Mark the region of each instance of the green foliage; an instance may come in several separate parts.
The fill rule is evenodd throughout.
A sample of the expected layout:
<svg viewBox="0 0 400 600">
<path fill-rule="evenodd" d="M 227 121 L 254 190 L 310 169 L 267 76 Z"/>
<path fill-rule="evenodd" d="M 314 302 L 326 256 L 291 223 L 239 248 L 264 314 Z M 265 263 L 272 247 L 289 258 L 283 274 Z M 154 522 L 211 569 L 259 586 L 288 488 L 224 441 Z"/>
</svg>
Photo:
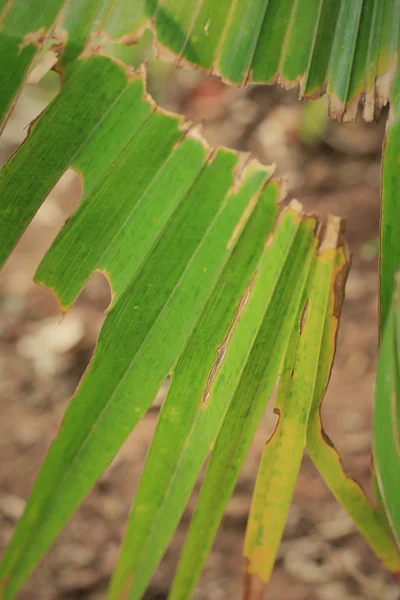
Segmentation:
<svg viewBox="0 0 400 600">
<path fill-rule="evenodd" d="M 392 526 L 398 543 L 400 543 L 400 506 L 399 502 L 400 492 L 400 379 L 400 316 L 399 312 L 400 290 L 398 281 L 390 310 L 388 314 L 382 340 L 378 366 L 374 410 L 374 423 L 373 440 L 375 463 L 380 494 L 387 512 L 388 518 Z"/>
<path fill-rule="evenodd" d="M 159 42 L 169 48 L 183 61 L 198 64 L 232 82 L 273 82 L 278 80 L 287 85 L 300 84 L 300 95 L 314 98 L 326 89 L 330 99 L 330 114 L 336 118 L 354 117 L 359 102 L 365 94 L 364 116 L 371 121 L 388 99 L 389 87 L 379 80 L 395 62 L 398 36 L 399 6 L 397 0 L 355 0 L 349 1 L 327 0 L 255 0 L 243 2 L 204 0 L 200 4 L 175 0 L 166 0 L 161 3 L 139 0 L 136 4 L 138 28 L 152 15 Z"/>
<path fill-rule="evenodd" d="M 277 321 L 275 315 L 273 320 L 265 322 L 262 329 L 264 339 L 257 340 L 253 352 L 253 364 L 249 366 L 228 413 L 212 454 L 196 509 L 181 557 L 171 594 L 174 600 L 186 598 L 188 592 L 192 591 L 199 575 L 237 478 L 238 472 L 245 458 L 266 403 L 272 392 L 272 385 L 268 386 L 262 362 L 258 357 L 266 354 L 266 340 L 270 339 L 272 324 Z M 296 316 L 293 327 L 289 327 L 289 317 L 284 318 L 285 327 L 292 331 L 275 406 L 280 413 L 280 419 L 270 443 L 279 438 L 282 427 L 290 425 L 282 437 L 282 450 L 289 455 L 291 479 L 294 487 L 304 445 L 308 406 L 307 399 L 313 390 L 318 362 L 312 359 L 314 353 L 318 355 L 323 331 L 321 324 L 325 319 L 326 300 L 331 292 L 332 281 L 331 274 L 332 268 L 340 241 L 336 231 L 328 230 L 319 247 L 314 243 L 312 264 L 299 255 L 290 261 L 291 277 L 304 265 L 303 285 L 296 287 L 283 278 L 281 295 L 296 288 L 296 295 L 289 311 Z M 285 507 L 285 457 L 269 457 L 267 469 L 263 454 L 252 514 L 249 521 L 248 538 L 255 534 L 249 545 L 256 545 L 249 552 L 245 551 L 251 570 L 254 554 L 259 552 L 258 545 L 265 543 L 265 535 L 273 535 L 273 529 L 278 534 L 276 547 L 266 551 L 266 557 L 258 567 L 262 569 L 261 579 L 266 582 L 265 571 L 272 568 L 271 560 L 276 554 L 286 517 L 292 489 Z M 270 488 L 273 501 L 278 501 L 276 515 L 266 515 L 269 526 L 263 530 L 260 515 L 253 515 L 261 498 L 271 510 L 268 495 Z M 283 468 L 283 473 L 278 476 L 280 488 L 271 487 L 269 476 L 276 477 Z M 312 219 L 307 219 L 308 238 L 315 225 Z M 325 245 L 332 246 L 328 251 L 323 250 Z"/>
<path fill-rule="evenodd" d="M 388 121 L 386 138 L 384 144 L 382 176 L 381 238 L 380 271 L 380 296 L 381 330 L 382 332 L 389 312 L 394 290 L 394 282 L 396 273 L 400 270 L 400 204 L 399 200 L 400 178 L 400 70 L 397 69 L 391 92 L 391 106 Z"/>
<path fill-rule="evenodd" d="M 21 85 L 24 81 L 31 65 L 41 46 L 44 42 L 59 12 L 64 4 L 64 0 L 45 0 L 39 7 L 39 2 L 9 2 L 5 0 L 1 0 L 0 7 L 0 23 L 1 27 L 0 42 L 0 54 L 3 65 L 0 75 L 0 132 L 1 132 L 15 100 Z"/>
<path fill-rule="evenodd" d="M 262 252 L 252 279 L 240 290 L 241 296 L 232 304 L 227 295 L 228 290 L 234 291 L 236 262 L 239 258 L 247 263 L 251 255 L 247 247 L 241 257 L 233 255 L 234 264 L 225 272 L 225 289 L 218 292 L 196 328 L 173 374 L 171 386 L 163 408 L 128 527 L 122 552 L 113 583 L 111 597 L 117 598 L 131 576 L 132 582 L 131 598 L 140 597 L 181 515 L 202 465 L 219 432 L 212 456 L 223 469 L 221 473 L 212 473 L 214 462 L 210 463 L 203 489 L 208 486 L 208 501 L 212 503 L 213 511 L 204 510 L 205 521 L 193 528 L 195 551 L 189 552 L 190 561 L 197 564 L 183 569 L 186 576 L 191 572 L 194 581 L 201 568 L 201 558 L 206 556 L 207 545 L 200 551 L 200 539 L 206 532 L 213 540 L 212 517 L 218 526 L 225 499 L 229 498 L 232 487 L 226 479 L 226 464 L 221 463 L 220 448 L 231 461 L 239 447 L 232 421 L 236 423 L 237 434 L 247 433 L 243 450 L 252 439 L 252 432 L 271 393 L 278 375 L 312 256 L 314 223 L 312 219 L 305 220 L 291 209 L 283 213 L 278 221 L 271 246 Z M 242 236 L 254 242 L 254 226 L 266 218 L 256 211 Z M 230 467 L 233 485 L 241 465 L 234 464 Z M 266 198 L 271 203 L 278 190 L 274 185 Z M 215 318 L 224 320 L 221 334 L 215 327 Z M 202 359 L 200 341 L 209 329 Z M 169 447 L 172 429 L 174 433 L 174 448 Z M 275 202 L 265 209 L 276 210 Z M 168 461 L 159 461 L 167 453 Z M 153 489 L 156 480 L 157 494 Z M 132 556 L 132 544 L 136 551 Z M 219 487 L 216 495 L 214 486 Z"/>
<path fill-rule="evenodd" d="M 399 77 L 396 67 L 400 8 L 398 0 L 253 0 L 249 2 L 158 0 L 89 0 L 51 1 L 0 0 L 0 52 L 6 68 L 0 71 L 0 119 L 4 123 L 29 72 L 49 47 L 58 54 L 57 69 L 62 73 L 62 90 L 33 125 L 26 141 L 0 172 L 0 262 L 4 262 L 47 195 L 69 166 L 81 174 L 83 199 L 40 263 L 34 280 L 54 290 L 63 311 L 70 308 L 94 270 L 105 272 L 114 294 L 90 365 L 67 410 L 58 435 L 49 450 L 0 567 L 0 599 L 12 599 L 151 404 L 164 379 L 170 374 L 171 384 L 149 452 L 110 589 L 110 598 L 141 598 L 175 530 L 203 464 L 211 456 L 170 596 L 175 600 L 191 597 L 263 410 L 281 376 L 275 407 L 280 418 L 263 455 L 252 505 L 244 552 L 247 559 L 246 586 L 249 599 L 269 581 L 304 448 L 383 564 L 392 572 L 400 572 L 400 558 L 391 530 L 400 531 L 398 509 L 398 402 L 398 307 L 389 310 L 395 272 L 400 268 L 399 203 Z M 153 28 L 157 47 L 170 59 L 197 64 L 231 82 L 258 81 L 300 85 L 300 96 L 316 97 L 326 89 L 330 116 L 353 119 L 363 99 L 365 119 L 372 120 L 391 96 L 391 107 L 384 162 L 381 255 L 381 323 L 387 322 L 381 351 L 375 408 L 374 443 L 378 480 L 385 509 L 373 507 L 359 486 L 344 473 L 338 454 L 324 433 L 319 413 L 332 365 L 349 259 L 338 219 L 329 220 L 325 230 L 296 203 L 281 209 L 282 191 L 269 170 L 253 162 L 240 169 L 236 152 L 209 149 L 194 126 L 159 109 L 145 91 L 143 74 L 130 68 L 137 58 L 131 47 L 147 25 Z"/>
</svg>

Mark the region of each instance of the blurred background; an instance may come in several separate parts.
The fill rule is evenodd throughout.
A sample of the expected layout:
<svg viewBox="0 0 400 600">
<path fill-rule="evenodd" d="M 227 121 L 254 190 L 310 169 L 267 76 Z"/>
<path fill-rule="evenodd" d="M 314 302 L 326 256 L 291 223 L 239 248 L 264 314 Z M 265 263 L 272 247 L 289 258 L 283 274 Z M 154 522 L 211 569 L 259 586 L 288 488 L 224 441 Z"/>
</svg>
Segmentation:
<svg viewBox="0 0 400 600">
<path fill-rule="evenodd" d="M 323 411 L 325 427 L 342 456 L 346 469 L 370 491 L 371 449 L 371 415 L 377 348 L 379 189 L 381 150 L 387 113 L 378 124 L 357 123 L 341 125 L 326 120 L 326 100 L 298 103 L 295 91 L 288 93 L 278 87 L 249 86 L 244 89 L 231 88 L 199 71 L 175 70 L 154 59 L 147 38 L 132 50 L 132 62 L 148 61 L 148 89 L 161 105 L 202 125 L 204 135 L 212 145 L 222 144 L 251 154 L 264 164 L 277 163 L 277 176 L 287 178 L 288 196 L 297 198 L 309 212 L 339 214 L 347 219 L 347 238 L 353 257 L 341 324 L 336 360 Z M 25 501 L 40 464 L 63 416 L 67 403 L 89 362 L 111 293 L 105 279 L 96 272 L 64 320 L 51 292 L 32 283 L 35 268 L 61 226 L 80 199 L 81 183 L 74 171 L 67 171 L 42 206 L 4 268 L 0 282 L 0 551 L 5 547 L 24 508 Z M 272 581 L 267 596 L 271 600 L 399 600 L 400 592 L 333 498 L 309 458 L 305 455 Z M 166 382 L 149 412 L 130 437 L 20 595 L 21 600 L 99 600 L 106 597 L 106 587 L 116 559 L 132 499 L 167 386 Z M 212 553 L 195 596 L 195 600 L 240 599 L 241 590 L 241 554 L 247 516 L 261 451 L 270 431 L 271 420 L 267 409 L 233 496 Z M 27 127 L 57 93 L 59 77 L 51 71 L 35 84 L 40 74 L 26 84 L 0 142 L 0 162 L 4 163 L 27 135 Z M 196 495 L 196 489 L 178 530 L 145 598 L 151 600 L 166 598 Z"/>
</svg>

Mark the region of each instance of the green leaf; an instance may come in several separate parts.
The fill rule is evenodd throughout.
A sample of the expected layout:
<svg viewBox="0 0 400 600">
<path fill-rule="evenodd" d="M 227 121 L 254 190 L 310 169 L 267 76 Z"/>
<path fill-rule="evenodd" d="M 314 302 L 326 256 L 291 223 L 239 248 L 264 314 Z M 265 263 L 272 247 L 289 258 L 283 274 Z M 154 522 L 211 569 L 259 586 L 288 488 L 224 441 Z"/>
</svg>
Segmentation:
<svg viewBox="0 0 400 600">
<path fill-rule="evenodd" d="M 315 219 L 309 218 L 303 220 L 299 227 L 291 250 L 273 290 L 271 309 L 264 313 L 262 321 L 251 345 L 247 362 L 241 374 L 214 447 L 201 490 L 198 502 L 185 543 L 171 593 L 172 600 L 190 597 L 212 543 L 243 462 L 266 404 L 272 394 L 274 385 L 281 368 L 304 288 L 308 273 L 312 263 L 316 244 L 315 229 Z M 259 271 L 257 278 L 269 270 L 269 263 L 265 260 Z M 271 248 L 280 245 L 277 228 Z M 251 312 L 251 300 L 256 301 L 256 294 L 250 298 L 247 310 Z M 223 382 L 222 375 L 216 384 L 216 391 Z M 286 219 L 282 216 L 282 224 L 290 218 L 290 212 Z M 261 300 L 265 295 L 265 291 L 261 290 Z M 213 401 L 212 396 L 209 401 L 211 406 Z M 243 329 L 246 324 L 243 318 Z M 241 335 L 238 328 L 236 334 Z"/>
<path fill-rule="evenodd" d="M 109 0 L 69 0 L 66 4 L 65 8 L 59 28 L 64 33 L 65 39 L 65 47 L 62 48 L 61 54 L 60 67 L 65 69 L 77 59 L 84 48 L 90 35 L 93 35 L 104 27 L 112 2 Z"/>
<path fill-rule="evenodd" d="M 68 310 L 95 269 L 107 274 L 114 296 L 91 364 L 68 409 L 59 434 L 50 449 L 0 569 L 0 598 L 12 598 L 153 400 L 163 380 L 175 367 L 172 382 L 132 513 L 111 594 L 129 593 L 132 598 L 140 597 L 175 528 L 206 455 L 216 442 L 171 597 L 187 598 L 198 577 L 261 414 L 282 366 L 309 273 L 321 266 L 321 256 L 314 262 L 316 220 L 302 217 L 293 209 L 284 212 L 265 249 L 263 244 L 276 212 L 277 184 L 265 185 L 271 171 L 254 165 L 246 168 L 241 179 L 235 154 L 226 150 L 210 151 L 189 123 L 160 111 L 146 94 L 141 74 L 100 54 L 112 53 L 119 58 L 148 24 L 158 36 L 158 47 L 171 49 L 179 63 L 194 62 L 232 82 L 279 81 L 288 86 L 300 84 L 300 96 L 316 96 L 327 90 L 332 117 L 352 119 L 363 99 L 365 119 L 373 120 L 387 101 L 396 65 L 400 9 L 398 0 L 265 0 L 233 1 L 130 0 L 0 1 L 0 50 L 7 66 L 0 75 L 0 119 L 4 122 L 32 65 L 54 40 L 64 83 L 60 94 L 32 126 L 27 140 L 0 173 L 0 260 L 2 264 L 49 192 L 69 166 L 81 174 L 84 197 L 37 269 L 36 281 L 53 289 L 63 310 Z M 373 510 L 357 486 L 345 476 L 336 453 L 326 444 L 319 419 L 319 407 L 329 374 L 336 330 L 333 318 L 320 329 L 316 319 L 311 341 L 323 340 L 320 361 L 307 362 L 306 334 L 298 340 L 303 352 L 296 357 L 315 392 L 310 411 L 306 444 L 339 501 L 347 508 L 373 548 L 392 572 L 399 569 L 399 558 L 383 512 Z M 395 271 L 400 267 L 397 230 L 399 78 L 398 72 L 392 90 L 383 182 L 381 301 L 382 323 L 388 315 Z M 273 546 L 275 552 L 304 442 L 308 397 L 302 396 L 302 422 L 293 438 L 296 459 L 285 473 L 285 509 L 277 515 Z M 394 506 L 387 467 L 379 465 L 378 472 L 391 519 Z M 289 410 L 280 421 L 275 439 L 293 423 L 294 397 L 284 403 L 280 395 L 278 405 Z M 384 385 L 382 411 L 389 410 Z M 317 276 L 323 297 L 330 293 Z M 249 539 L 249 558 L 258 551 Z M 397 385 L 398 373 L 392 360 L 392 376 Z M 166 443 L 177 423 L 176 439 Z M 261 568 L 270 570 L 273 558 Z M 380 422 L 389 425 L 386 412 Z"/>
<path fill-rule="evenodd" d="M 375 466 L 380 493 L 394 534 L 400 545 L 400 508 L 399 504 L 400 490 L 400 428 L 399 424 L 400 404 L 400 361 L 400 318 L 399 314 L 400 288 L 399 283 L 397 283 L 390 312 L 387 317 L 380 350 L 377 374 L 373 422 L 373 446 Z"/>
<path fill-rule="evenodd" d="M 324 325 L 329 316 L 329 302 L 337 282 L 335 270 L 338 255 L 343 255 L 340 237 L 340 219 L 332 218 L 329 222 L 307 285 L 296 326 L 293 330 L 291 340 L 277 394 L 274 409 L 279 418 L 274 431 L 264 448 L 252 503 L 246 535 L 244 554 L 246 565 L 245 585 L 246 597 L 251 598 L 259 597 L 260 591 L 269 580 L 281 539 L 306 442 L 306 434 L 309 413 L 319 376 L 320 358 L 323 351 L 323 339 Z M 335 308 L 339 312 L 342 304 L 338 302 Z M 344 263 L 343 268 L 347 268 L 349 263 Z M 337 289 L 337 294 L 343 290 Z"/>
<path fill-rule="evenodd" d="M 315 97 L 326 90 L 330 100 L 329 114 L 335 118 L 352 120 L 365 96 L 364 116 L 368 121 L 377 116 L 389 99 L 390 73 L 396 63 L 399 14 L 398 0 L 355 0 L 351 2 L 332 0 L 251 0 L 243 2 L 204 0 L 200 3 L 165 0 L 152 9 L 155 29 L 160 46 L 169 48 L 177 57 L 178 62 L 187 62 L 199 65 L 231 82 L 240 84 L 247 81 L 272 83 L 278 81 L 289 87 L 300 84 L 300 97 Z M 138 0 L 142 7 L 141 14 L 145 14 L 145 0 Z M 169 60 L 171 55 L 163 54 Z"/>
<path fill-rule="evenodd" d="M 333 494 L 352 519 L 368 543 L 387 569 L 395 573 L 400 572 L 400 557 L 384 512 L 381 508 L 372 504 L 363 488 L 347 474 L 339 455 L 324 429 L 321 417 L 321 406 L 329 380 L 335 351 L 339 319 L 339 308 L 341 304 L 345 280 L 347 276 L 346 256 L 343 250 L 337 257 L 335 267 L 335 284 L 329 299 L 329 303 L 324 331 L 319 364 L 317 381 L 308 420 L 307 435 L 307 451 Z"/>
<path fill-rule="evenodd" d="M 394 290 L 395 275 L 400 268 L 400 204 L 399 200 L 400 180 L 400 69 L 397 68 L 390 98 L 391 103 L 385 140 L 382 173 L 382 197 L 380 226 L 381 230 L 380 279 L 380 314 L 381 334 L 383 333 L 386 321 L 389 313 Z M 400 6 L 399 8 L 399 19 L 400 21 Z"/>
<path fill-rule="evenodd" d="M 118 598 L 123 589 L 129 598 L 140 598 L 178 523 L 198 474 L 223 422 L 248 361 L 252 349 L 263 321 L 277 314 L 277 303 L 281 304 L 281 312 L 269 330 L 269 341 L 265 348 L 265 368 L 264 393 L 268 395 L 273 388 L 286 346 L 292 320 L 287 314 L 291 306 L 291 296 L 282 297 L 278 295 L 284 270 L 298 251 L 306 262 L 310 260 L 310 235 L 302 248 L 302 228 L 310 234 L 310 224 L 302 222 L 293 210 L 282 213 L 268 249 L 258 245 L 257 255 L 252 248 L 257 237 L 254 232 L 261 226 L 264 230 L 271 217 L 266 222 L 261 212 L 276 213 L 275 202 L 271 203 L 279 190 L 270 184 L 264 193 L 266 205 L 256 209 L 221 279 L 223 285 L 211 298 L 179 362 L 174 370 L 171 386 L 163 408 L 137 495 L 111 589 L 111 598 Z M 297 273 L 300 290 L 303 285 L 303 272 Z M 171 444 L 171 430 L 175 433 Z M 262 251 L 263 256 L 257 261 Z"/>
<path fill-rule="evenodd" d="M 103 123 L 111 111 L 116 119 L 118 114 L 120 119 L 126 115 L 118 111 L 119 105 L 117 101 L 128 86 L 125 70 L 102 56 L 76 62 L 74 73 L 40 118 L 31 128 L 31 133 L 19 150 L 3 168 L 0 173 L 0 188 L 1 206 L 0 237 L 2 241 L 0 252 L 0 265 L 6 259 L 39 207 L 61 176 L 79 154 L 84 146 L 90 139 L 96 129 L 104 130 Z M 115 141 L 104 149 L 104 160 L 95 159 L 92 169 L 97 171 L 99 162 L 100 169 L 106 160 L 112 159 L 112 153 L 119 148 L 120 143 L 116 135 Z M 132 134 L 133 127 L 126 126 L 127 135 Z M 92 145 L 92 163 L 94 158 Z"/>
<path fill-rule="evenodd" d="M 55 37 L 60 58 L 59 68 L 69 68 L 82 52 L 105 51 L 124 57 L 123 47 L 135 42 L 146 26 L 153 28 L 163 57 L 172 62 L 196 64 L 232 83 L 279 81 L 288 88 L 300 84 L 300 97 L 316 97 L 326 90 L 330 100 L 329 114 L 335 118 L 353 120 L 361 101 L 366 120 L 373 120 L 389 99 L 391 74 L 395 66 L 398 41 L 399 6 L 397 0 L 354 0 L 350 2 L 331 0 L 252 0 L 240 2 L 206 0 L 182 2 L 178 0 L 137 0 L 133 2 L 125 0 L 77 0 L 48 2 L 45 7 L 37 0 L 14 0 L 9 11 L 5 10 L 2 41 L 14 77 L 5 74 L 4 86 L 11 91 L 3 96 L 5 114 L 18 91 L 37 52 L 41 49 L 58 13 L 65 3 L 65 10 L 61 15 Z M 29 43 L 20 55 L 17 51 L 22 40 L 30 40 L 29 34 L 42 30 L 45 36 L 33 36 L 35 43 Z"/>
<path fill-rule="evenodd" d="M 0 54 L 3 66 L 0 72 L 0 133 L 11 110 L 16 100 L 21 87 L 27 76 L 30 66 L 49 35 L 55 20 L 64 5 L 65 0 L 29 0 L 4 1 L 0 5 Z"/>
<path fill-rule="evenodd" d="M 200 185 L 184 198 L 172 222 L 167 223 L 161 239 L 156 241 L 138 273 L 114 302 L 101 331 L 94 357 L 65 415 L 59 434 L 53 443 L 34 485 L 26 509 L 6 554 L 0 571 L 4 598 L 10 598 L 38 561 L 97 479 L 108 465 L 125 439 L 148 408 L 186 341 L 231 252 L 229 243 L 251 198 L 250 194 L 230 194 L 224 201 L 224 189 L 229 190 L 232 155 L 222 151 L 209 166 Z M 227 175 L 223 177 L 224 162 Z"/>
<path fill-rule="evenodd" d="M 239 319 L 249 319 L 257 325 L 258 314 L 249 313 L 245 307 L 250 295 L 255 292 L 252 277 L 260 257 L 264 250 L 266 236 L 271 232 L 278 209 L 276 201 L 280 189 L 274 184 L 269 184 L 262 195 L 205 308 L 172 374 L 171 385 L 161 411 L 159 420 L 136 496 L 134 506 L 127 529 L 120 560 L 115 573 L 111 590 L 111 597 L 118 597 L 121 589 L 128 590 L 129 578 L 133 579 L 131 597 L 139 597 L 160 558 L 185 506 L 189 494 L 226 411 L 238 374 L 225 375 L 226 389 L 214 399 L 211 406 L 205 397 L 211 390 L 205 392 L 207 385 L 211 386 L 210 378 L 225 370 L 226 355 L 230 349 Z M 238 369 L 244 363 L 248 346 L 243 343 L 238 349 Z M 270 251 L 270 261 L 272 269 L 273 257 Z M 275 276 L 271 272 L 271 285 Z"/>
<path fill-rule="evenodd" d="M 112 49 L 111 41 L 116 40 L 121 46 L 132 43 L 130 32 L 137 32 L 154 12 L 156 0 L 140 0 L 136 3 L 129 0 L 55 0 L 1 0 L 0 5 L 0 55 L 5 67 L 0 73 L 0 133 L 3 128 L 30 70 L 37 60 L 51 47 L 61 57 L 57 68 L 62 71 L 66 80 L 66 71 L 76 61 L 83 50 L 90 52 L 94 46 L 97 53 L 100 48 Z M 125 33 L 127 38 L 121 41 Z"/>
<path fill-rule="evenodd" d="M 34 126 L 29 138 L 0 173 L 6 210 L 2 234 L 10 250 L 27 222 L 70 162 L 83 173 L 84 195 L 79 207 L 60 233 L 37 271 L 36 280 L 53 288 L 64 310 L 69 307 L 92 272 L 97 268 L 107 272 L 115 295 L 100 335 L 94 357 L 67 411 L 58 436 L 52 445 L 34 486 L 27 507 L 6 553 L 0 570 L 2 598 L 11 598 L 41 557 L 152 402 L 161 384 L 175 363 L 223 270 L 257 201 L 258 194 L 271 172 L 255 165 L 247 168 L 243 183 L 234 168 L 237 156 L 229 151 L 210 152 L 198 137 L 198 132 L 182 128 L 182 120 L 161 114 L 145 96 L 141 77 L 127 78 L 124 68 L 105 58 L 93 57 L 78 62 L 62 91 Z M 102 101 L 103 118 L 94 111 Z M 87 93 L 84 82 L 91 81 L 91 93 Z"/>
<path fill-rule="evenodd" d="M 151 0 L 138 1 L 126 0 L 69 0 L 66 5 L 62 20 L 59 27 L 60 31 L 65 32 L 66 44 L 61 50 L 59 67 L 64 70 L 68 69 L 84 50 L 87 52 L 94 48 L 104 50 L 108 53 L 117 54 L 112 50 L 119 46 L 123 50 L 129 50 L 133 42 L 137 42 L 138 36 L 131 37 L 130 32 L 136 32 L 142 28 L 155 9 L 155 2 Z"/>
</svg>

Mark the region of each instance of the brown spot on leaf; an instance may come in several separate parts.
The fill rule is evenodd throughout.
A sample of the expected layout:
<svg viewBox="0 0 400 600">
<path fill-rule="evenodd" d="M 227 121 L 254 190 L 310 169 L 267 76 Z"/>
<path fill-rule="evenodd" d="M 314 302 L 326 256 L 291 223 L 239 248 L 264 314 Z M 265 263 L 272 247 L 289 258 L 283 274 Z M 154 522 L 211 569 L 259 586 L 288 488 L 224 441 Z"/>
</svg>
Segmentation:
<svg viewBox="0 0 400 600">
<path fill-rule="evenodd" d="M 334 250 L 338 247 L 341 242 L 344 230 L 344 221 L 340 218 L 336 216 L 332 215 L 328 215 L 327 221 L 322 231 L 321 241 L 318 250 L 318 255 L 322 255 L 326 250 L 330 249 Z"/>
<path fill-rule="evenodd" d="M 346 281 L 349 273 L 351 259 L 350 254 L 346 246 L 343 247 L 345 261 L 342 267 L 336 274 L 334 282 L 334 301 L 333 314 L 338 320 L 340 317 L 341 311 L 344 299 Z"/>
<path fill-rule="evenodd" d="M 279 407 L 274 406 L 273 408 L 273 412 L 277 417 L 277 419 L 274 425 L 274 427 L 268 438 L 265 443 L 265 446 L 269 445 L 272 441 L 276 432 L 278 429 L 280 423 L 281 415 L 281 411 Z"/>
<path fill-rule="evenodd" d="M 23 38 L 22 42 L 18 45 L 19 53 L 26 47 L 30 45 L 35 45 L 40 49 L 46 37 L 46 31 L 44 27 L 41 28 L 34 32 L 30 32 L 26 34 Z"/>
<path fill-rule="evenodd" d="M 321 421 L 320 423 L 320 428 L 321 426 L 320 433 L 321 431 L 321 436 L 326 444 L 336 451 L 336 449 L 332 441 L 328 435 L 325 431 L 323 427 Z"/>
<path fill-rule="evenodd" d="M 129 596 L 129 594 L 133 578 L 133 572 L 131 572 L 125 577 L 125 582 L 118 596 L 119 600 L 126 600 Z"/>
<path fill-rule="evenodd" d="M 245 292 L 239 302 L 236 314 L 230 326 L 223 342 L 217 349 L 217 357 L 210 371 L 202 397 L 202 405 L 205 405 L 210 395 L 210 389 L 222 365 L 226 355 L 229 344 L 238 321 L 250 297 L 252 289 L 257 273 L 257 271 L 253 276 Z"/>
<path fill-rule="evenodd" d="M 263 600 L 266 585 L 258 576 L 258 575 L 250 572 L 251 566 L 250 560 L 244 556 L 244 572 L 243 581 L 242 596 L 242 600 Z"/>
<path fill-rule="evenodd" d="M 304 306 L 301 316 L 300 321 L 300 336 L 303 332 L 304 326 L 306 322 L 308 313 L 308 310 L 309 300 L 307 299 Z M 294 369 L 293 369 L 291 377 L 293 377 Z"/>
</svg>

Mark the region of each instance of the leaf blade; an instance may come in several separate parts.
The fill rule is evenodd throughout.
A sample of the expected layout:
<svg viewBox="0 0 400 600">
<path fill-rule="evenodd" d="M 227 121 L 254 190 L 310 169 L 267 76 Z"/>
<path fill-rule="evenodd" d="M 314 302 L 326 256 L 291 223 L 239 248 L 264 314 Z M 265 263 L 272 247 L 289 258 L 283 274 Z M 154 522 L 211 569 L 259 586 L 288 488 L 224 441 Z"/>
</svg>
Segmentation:
<svg viewBox="0 0 400 600">
<path fill-rule="evenodd" d="M 398 415 L 399 397 L 398 333 L 399 325 L 398 307 L 399 303 L 399 288 L 397 284 L 390 313 L 387 318 L 379 355 L 374 406 L 373 425 L 373 450 L 378 484 L 380 492 L 392 530 L 398 544 L 400 544 L 400 513 L 398 500 L 400 491 L 400 462 L 399 419 Z"/>
<path fill-rule="evenodd" d="M 244 370 L 214 447 L 182 554 L 170 595 L 173 600 L 187 597 L 191 594 L 213 540 L 227 502 L 229 498 L 265 404 L 271 395 L 278 374 L 280 370 L 305 283 L 304 278 L 311 265 L 315 223 L 314 219 L 305 219 L 300 225 L 297 237 L 293 244 L 293 255 L 285 266 L 274 294 L 275 301 L 273 310 L 266 314 L 252 346 L 248 361 Z M 279 323 L 279 335 L 274 326 Z M 265 369 L 265 364 L 269 364 L 268 375 Z M 290 289 L 290 298 L 286 295 Z"/>
<path fill-rule="evenodd" d="M 43 2 L 36 0 L 28 2 L 21 0 L 16 0 L 6 4 L 2 12 L 0 8 L 1 33 L 0 38 L 0 54 L 7 68 L 1 69 L 0 74 L 0 128 L 1 132 L 12 109 L 21 88 L 26 78 L 30 67 L 51 31 L 53 24 L 63 7 L 65 0 L 47 0 Z"/>
<path fill-rule="evenodd" d="M 341 234 L 341 219 L 331 218 L 328 225 L 304 294 L 304 299 L 300 307 L 300 313 L 293 331 L 285 366 L 278 390 L 275 405 L 278 421 L 273 434 L 266 444 L 262 456 L 251 508 L 246 535 L 244 554 L 246 564 L 245 585 L 245 597 L 255 598 L 269 580 L 279 546 L 306 442 L 307 423 L 315 389 L 317 384 L 320 358 L 322 350 L 324 324 L 328 317 L 329 302 L 336 281 L 335 266 Z M 340 311 L 340 303 L 336 309 Z"/>
<path fill-rule="evenodd" d="M 245 308 L 244 303 L 250 289 L 249 281 L 263 249 L 266 235 L 271 231 L 277 212 L 276 200 L 278 191 L 275 185 L 269 184 L 263 193 L 199 321 L 173 373 L 169 391 L 162 407 L 157 427 L 135 499 L 120 557 L 111 586 L 110 597 L 115 598 L 130 589 L 130 597 L 140 597 L 182 513 L 191 489 L 200 470 L 226 409 L 235 379 L 231 378 L 227 384 L 224 394 L 219 394 L 219 409 L 210 414 L 204 395 L 209 373 L 213 373 L 216 347 L 228 346 Z M 247 348 L 243 344 L 242 353 Z M 221 363 L 219 369 L 225 369 Z"/>
<path fill-rule="evenodd" d="M 330 300 L 329 313 L 330 317 L 326 322 L 324 334 L 323 351 L 321 356 L 319 376 L 311 408 L 307 430 L 307 451 L 332 493 L 349 515 L 375 553 L 389 571 L 396 573 L 400 570 L 400 556 L 389 527 L 384 511 L 379 507 L 375 507 L 368 498 L 362 487 L 346 472 L 336 448 L 325 432 L 321 417 L 321 404 L 329 381 L 332 362 L 334 357 L 338 325 L 337 311 L 335 307 L 337 301 L 336 296 L 339 292 L 340 303 L 340 291 L 343 287 L 347 271 L 343 269 L 345 257 L 339 257 L 336 267 L 336 275 L 338 279 L 338 285 Z"/>
</svg>

